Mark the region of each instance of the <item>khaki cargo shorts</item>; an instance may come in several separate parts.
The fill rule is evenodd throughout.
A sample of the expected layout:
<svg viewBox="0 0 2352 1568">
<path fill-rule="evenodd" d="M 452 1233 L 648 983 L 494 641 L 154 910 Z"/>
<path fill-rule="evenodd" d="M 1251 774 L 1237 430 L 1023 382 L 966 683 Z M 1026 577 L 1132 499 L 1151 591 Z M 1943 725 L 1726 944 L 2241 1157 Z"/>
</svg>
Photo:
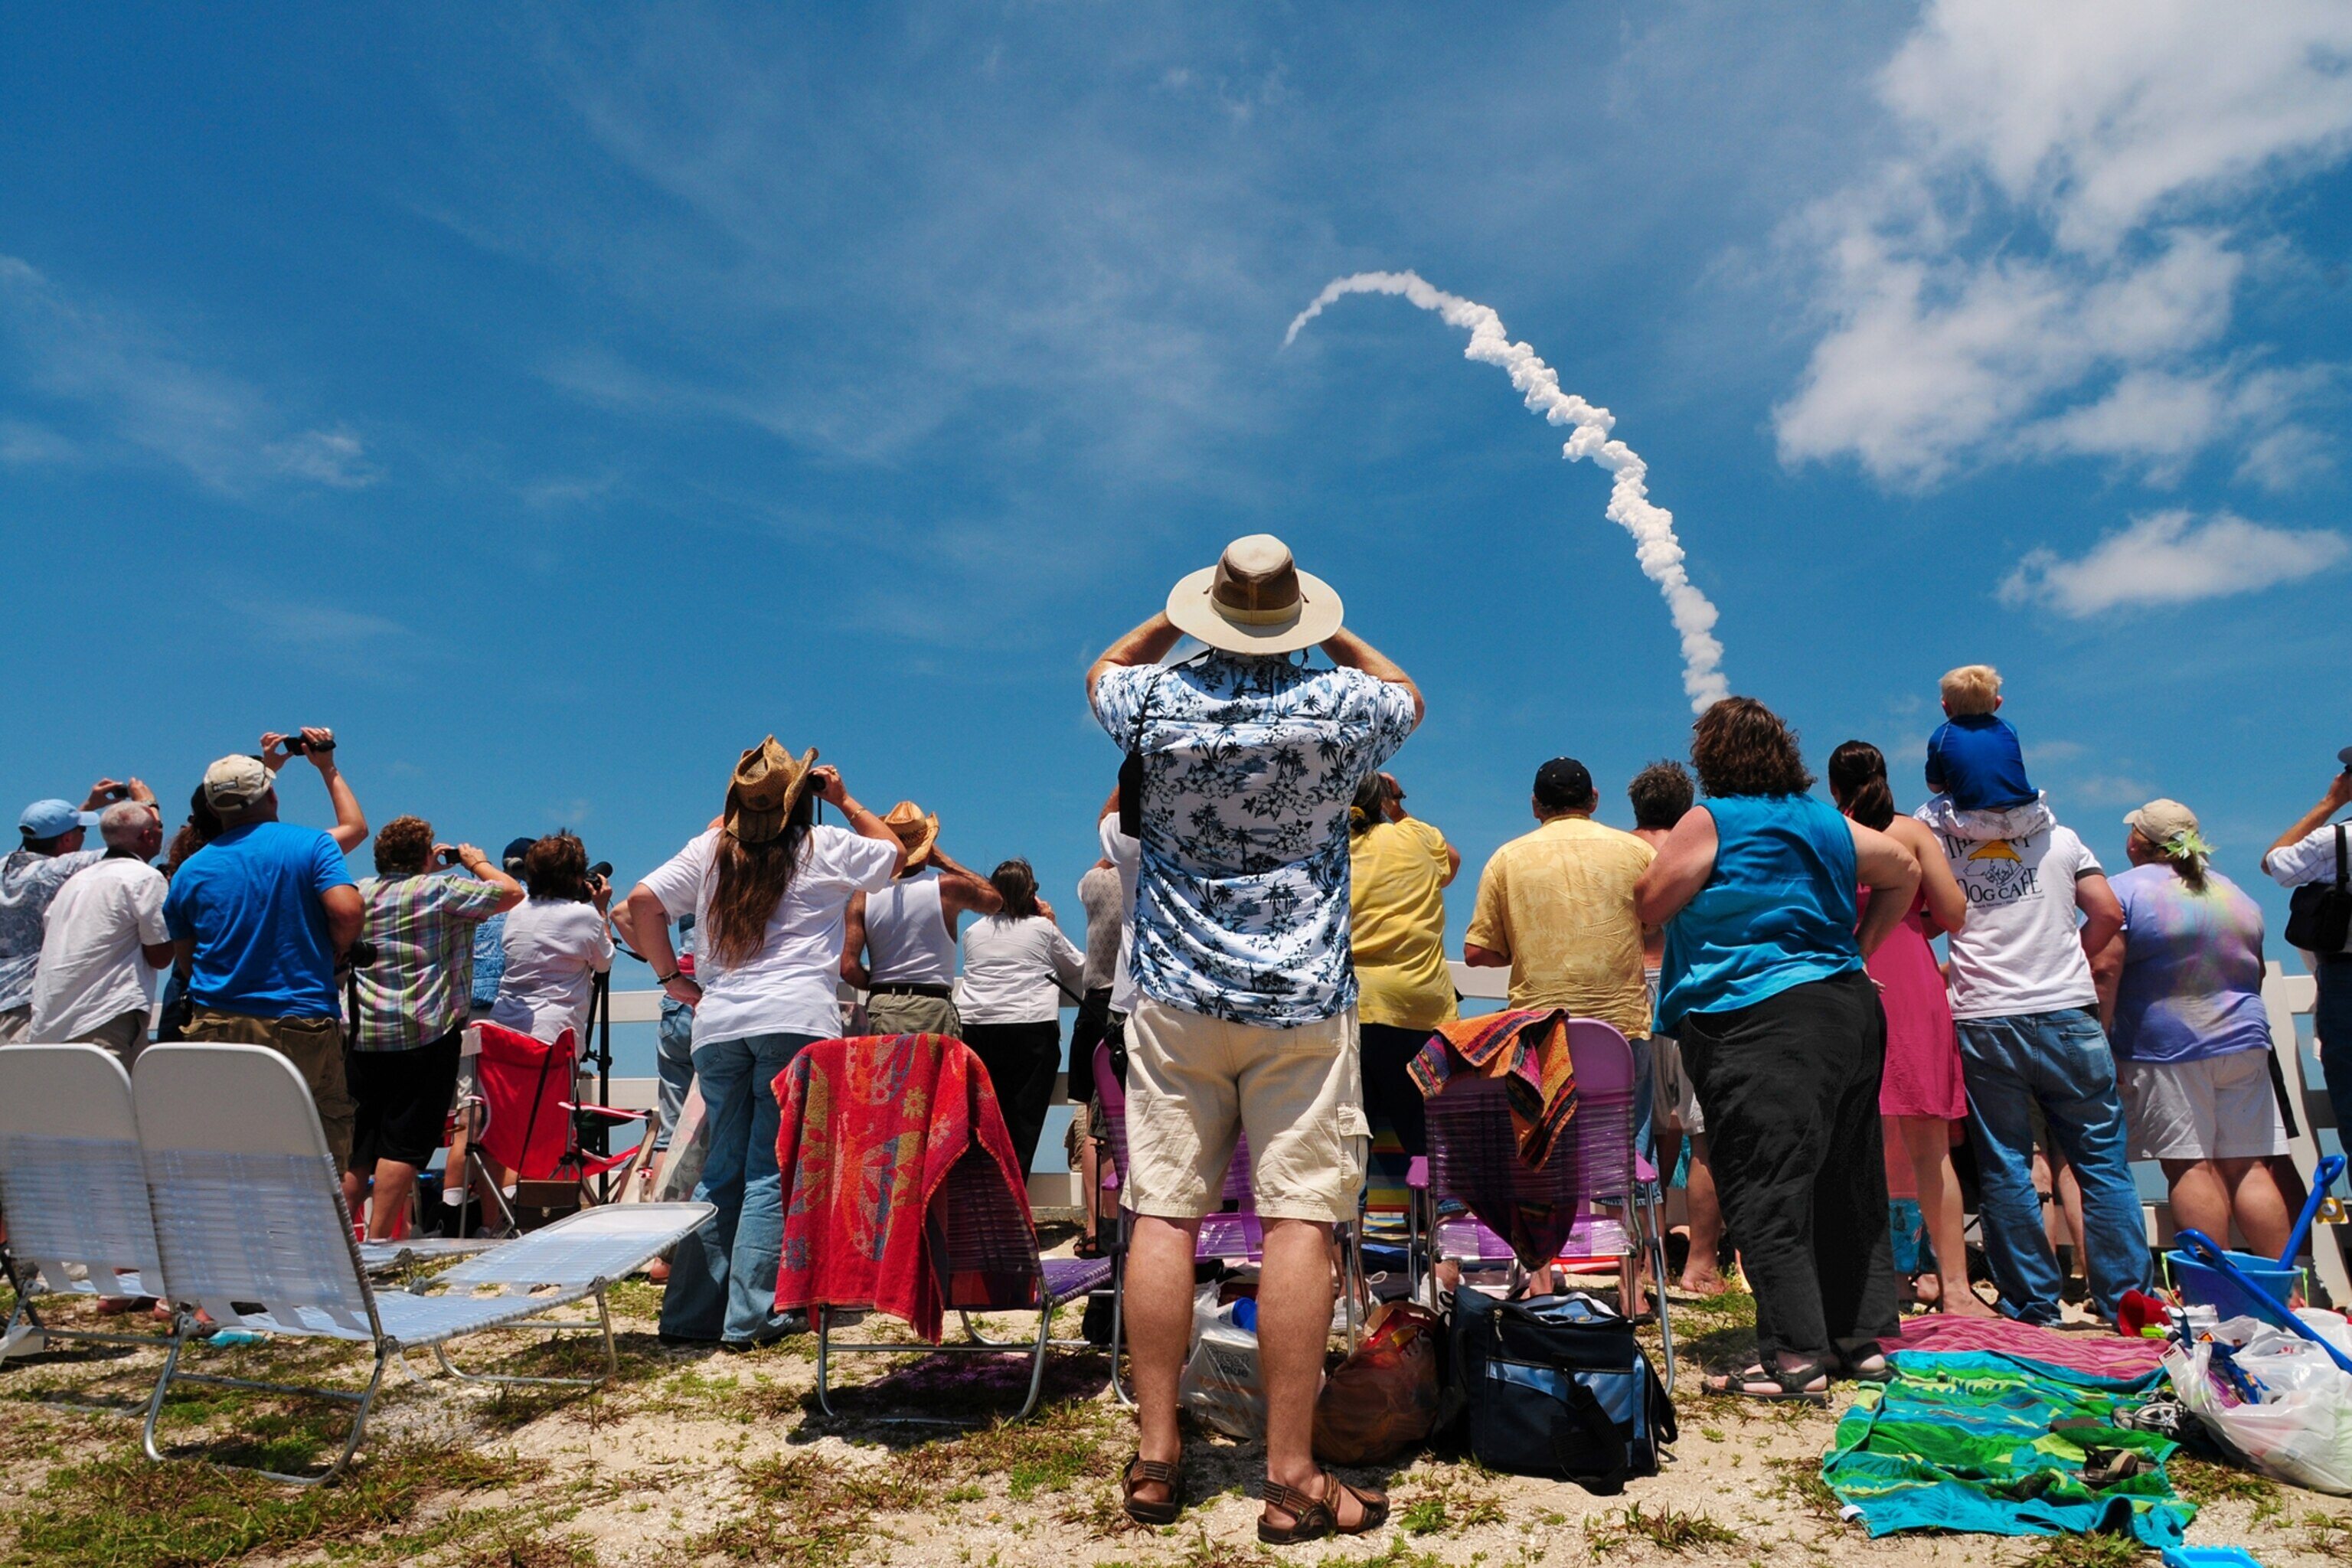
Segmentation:
<svg viewBox="0 0 2352 1568">
<path fill-rule="evenodd" d="M 1140 997 L 1128 1023 L 1127 1129 L 1130 1169 L 1124 1173 L 1126 1206 L 1139 1215 L 1181 1221 L 1216 1211 L 1238 1133 L 1247 1133 L 1256 1209 L 1264 1216 L 1336 1224 L 1355 1218 L 1370 1132 L 1362 1107 L 1357 1016 L 1352 1007 L 1332 1018 L 1287 1029 L 1222 1021 Z"/>
</svg>

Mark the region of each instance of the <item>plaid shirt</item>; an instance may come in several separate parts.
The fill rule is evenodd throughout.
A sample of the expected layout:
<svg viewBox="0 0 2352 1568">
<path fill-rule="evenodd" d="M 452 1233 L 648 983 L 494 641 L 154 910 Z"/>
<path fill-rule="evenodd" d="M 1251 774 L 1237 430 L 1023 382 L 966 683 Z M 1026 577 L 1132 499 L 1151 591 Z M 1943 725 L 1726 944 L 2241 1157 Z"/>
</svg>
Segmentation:
<svg viewBox="0 0 2352 1568">
<path fill-rule="evenodd" d="M 493 913 L 505 890 L 465 874 L 415 873 L 367 878 L 358 884 L 366 911 L 362 937 L 377 949 L 376 962 L 357 971 L 359 1017 L 352 1049 L 369 1052 L 405 1050 L 428 1043 L 461 1027 L 468 1016 L 476 927 Z"/>
</svg>

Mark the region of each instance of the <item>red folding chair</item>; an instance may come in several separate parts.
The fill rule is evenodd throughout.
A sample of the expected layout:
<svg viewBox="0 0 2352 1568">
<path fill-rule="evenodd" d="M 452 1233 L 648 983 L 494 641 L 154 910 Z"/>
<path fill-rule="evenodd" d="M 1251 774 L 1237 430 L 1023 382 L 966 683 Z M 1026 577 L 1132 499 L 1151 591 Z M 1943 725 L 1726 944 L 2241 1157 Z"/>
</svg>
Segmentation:
<svg viewBox="0 0 2352 1568">
<path fill-rule="evenodd" d="M 551 1044 L 488 1022 L 467 1026 L 476 1041 L 476 1093 L 459 1098 L 457 1114 L 468 1126 L 465 1174 L 469 1178 L 484 1170 L 485 1158 L 511 1173 L 517 1182 L 558 1183 L 574 1189 L 582 1208 L 606 1201 L 605 1176 L 649 1159 L 658 1123 L 651 1113 L 583 1103 L 575 1100 L 578 1063 L 574 1032 L 568 1028 Z M 589 1136 L 633 1121 L 645 1124 L 639 1139 L 618 1152 L 597 1153 L 589 1147 Z M 481 1184 L 495 1196 L 506 1226 L 516 1225 L 515 1212 L 498 1181 L 487 1180 Z"/>
</svg>

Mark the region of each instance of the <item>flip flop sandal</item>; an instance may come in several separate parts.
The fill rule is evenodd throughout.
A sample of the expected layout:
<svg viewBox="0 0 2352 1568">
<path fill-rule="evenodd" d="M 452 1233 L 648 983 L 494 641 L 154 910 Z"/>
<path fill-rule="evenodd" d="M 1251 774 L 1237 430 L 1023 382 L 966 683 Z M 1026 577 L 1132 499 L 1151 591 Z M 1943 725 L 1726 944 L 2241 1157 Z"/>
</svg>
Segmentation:
<svg viewBox="0 0 2352 1568">
<path fill-rule="evenodd" d="M 1738 1373 L 1706 1378 L 1704 1386 L 1708 1394 L 1746 1398 L 1765 1403 L 1796 1402 L 1825 1405 L 1829 1402 L 1828 1368 L 1817 1360 L 1770 1373 L 1759 1362 Z M 1823 1389 L 1809 1391 L 1805 1386 L 1818 1378 L 1825 1382 Z"/>
<path fill-rule="evenodd" d="M 1847 1357 L 1842 1362 L 1843 1375 L 1849 1380 L 1859 1384 L 1884 1385 L 1891 1382 L 1894 1376 L 1894 1371 L 1885 1356 L 1881 1353 L 1858 1362 Z"/>
<path fill-rule="evenodd" d="M 1284 1545 L 1313 1541 L 1333 1535 L 1352 1536 L 1367 1534 L 1380 1528 L 1388 1519 L 1389 1503 L 1384 1492 L 1353 1488 L 1327 1470 L 1320 1497 L 1269 1479 L 1262 1487 L 1262 1500 L 1268 1508 L 1278 1508 L 1292 1514 L 1294 1522 L 1287 1526 L 1273 1525 L 1262 1512 L 1257 1527 L 1258 1539 L 1265 1544 Z M 1339 1524 L 1339 1504 L 1343 1491 L 1355 1497 L 1362 1510 L 1362 1519 L 1352 1528 Z"/>
<path fill-rule="evenodd" d="M 1124 1511 L 1139 1523 L 1150 1526 L 1163 1526 L 1174 1523 L 1181 1514 L 1186 1500 L 1181 1462 L 1144 1460 L 1139 1454 L 1129 1459 L 1121 1476 Z M 1139 1500 L 1135 1493 L 1139 1483 L 1166 1485 L 1170 1494 L 1164 1501 L 1150 1501 Z"/>
</svg>

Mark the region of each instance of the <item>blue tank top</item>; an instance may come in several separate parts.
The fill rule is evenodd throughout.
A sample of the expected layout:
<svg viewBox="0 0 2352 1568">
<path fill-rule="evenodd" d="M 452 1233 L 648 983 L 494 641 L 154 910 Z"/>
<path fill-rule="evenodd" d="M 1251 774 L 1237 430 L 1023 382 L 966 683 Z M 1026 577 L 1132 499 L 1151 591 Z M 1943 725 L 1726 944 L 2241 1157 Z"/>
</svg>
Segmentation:
<svg viewBox="0 0 2352 1568">
<path fill-rule="evenodd" d="M 1657 1029 L 1671 1036 L 1685 1014 L 1728 1011 L 1752 1005 L 1790 987 L 1864 967 L 1856 939 L 1858 879 L 1852 834 L 1846 820 L 1832 806 L 1810 795 L 1710 797 L 1705 804 L 1716 824 L 1719 844 L 1707 884 L 1666 925 Z"/>
</svg>

